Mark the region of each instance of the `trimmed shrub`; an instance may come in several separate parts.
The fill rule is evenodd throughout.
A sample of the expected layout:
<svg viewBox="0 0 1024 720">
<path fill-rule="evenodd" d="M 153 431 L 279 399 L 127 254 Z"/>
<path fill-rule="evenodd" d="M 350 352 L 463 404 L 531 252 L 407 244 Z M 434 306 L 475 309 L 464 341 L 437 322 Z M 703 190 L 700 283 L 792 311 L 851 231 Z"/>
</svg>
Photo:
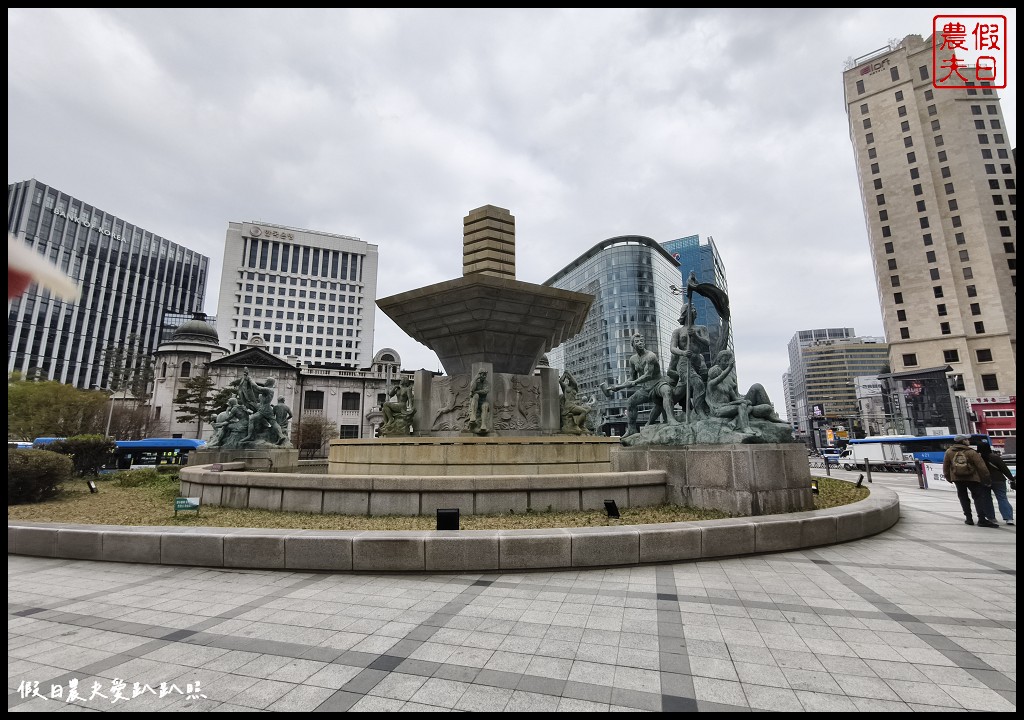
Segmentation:
<svg viewBox="0 0 1024 720">
<path fill-rule="evenodd" d="M 79 435 L 60 440 L 54 441 L 47 447 L 51 450 L 69 456 L 73 462 L 74 472 L 80 476 L 88 475 L 97 476 L 103 466 L 113 461 L 113 456 L 116 446 L 113 440 L 101 435 Z"/>
<path fill-rule="evenodd" d="M 42 502 L 56 496 L 62 489 L 62 484 L 73 480 L 73 464 L 70 458 L 62 454 L 46 450 L 29 449 L 25 450 L 8 449 L 8 504 L 12 505 Z"/>
</svg>

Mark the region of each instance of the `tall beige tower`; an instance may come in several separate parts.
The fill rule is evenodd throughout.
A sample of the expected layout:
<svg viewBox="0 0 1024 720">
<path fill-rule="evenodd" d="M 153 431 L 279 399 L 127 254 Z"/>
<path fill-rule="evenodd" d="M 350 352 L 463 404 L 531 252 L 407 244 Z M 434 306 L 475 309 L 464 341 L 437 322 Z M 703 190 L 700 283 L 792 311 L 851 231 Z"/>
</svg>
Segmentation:
<svg viewBox="0 0 1024 720">
<path fill-rule="evenodd" d="M 900 372 L 948 367 L 963 378 L 962 396 L 1016 395 L 1016 210 L 1015 159 L 1003 121 L 998 93 L 983 82 L 963 90 L 933 87 L 932 40 L 911 34 L 894 48 L 888 46 L 857 59 L 843 76 L 851 143 L 854 151 L 891 369 Z"/>
</svg>

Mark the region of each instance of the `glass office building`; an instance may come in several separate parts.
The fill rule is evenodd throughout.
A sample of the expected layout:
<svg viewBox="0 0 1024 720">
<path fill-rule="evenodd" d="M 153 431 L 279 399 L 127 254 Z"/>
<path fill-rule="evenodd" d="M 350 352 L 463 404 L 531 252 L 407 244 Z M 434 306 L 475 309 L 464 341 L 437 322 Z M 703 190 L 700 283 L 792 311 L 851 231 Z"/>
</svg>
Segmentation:
<svg viewBox="0 0 1024 720">
<path fill-rule="evenodd" d="M 210 259 L 34 179 L 8 185 L 8 231 L 47 258 L 82 287 L 79 302 L 62 302 L 33 283 L 23 295 L 9 300 L 8 327 L 8 372 L 16 371 L 42 379 L 55 380 L 85 389 L 109 386 L 109 373 L 104 364 L 104 350 L 136 341 L 136 349 L 146 355 L 153 353 L 160 341 L 164 313 L 202 311 Z"/>
<path fill-rule="evenodd" d="M 697 282 L 712 284 L 728 293 L 725 268 L 713 239 L 710 235 L 705 243 L 701 244 L 699 235 L 692 235 L 661 243 L 662 247 L 679 263 L 679 271 L 682 283 L 678 286 L 684 290 L 691 272 L 695 274 Z M 707 325 L 711 339 L 711 347 L 734 350 L 733 335 L 730 324 L 726 341 L 722 346 L 720 336 L 721 318 L 713 303 L 707 298 L 698 294 L 693 294 L 693 303 L 697 312 L 698 324 Z M 714 364 L 709 352 L 704 358 L 709 367 Z"/>
<path fill-rule="evenodd" d="M 628 394 L 621 392 L 607 399 L 599 388 L 600 383 L 617 384 L 629 378 L 629 358 L 633 353 L 631 339 L 634 331 L 645 335 L 648 348 L 660 357 L 663 373 L 668 367 L 670 339 L 676 329 L 683 299 L 672 294 L 671 286 L 679 284 L 678 264 L 664 248 L 652 239 L 640 236 L 621 236 L 601 241 L 546 281 L 544 285 L 594 295 L 595 299 L 579 334 L 548 353 L 550 366 L 570 371 L 578 382 L 582 396 L 595 396 L 594 418 L 600 432 L 621 434 L 625 431 Z M 646 421 L 646 410 L 639 420 Z"/>
</svg>

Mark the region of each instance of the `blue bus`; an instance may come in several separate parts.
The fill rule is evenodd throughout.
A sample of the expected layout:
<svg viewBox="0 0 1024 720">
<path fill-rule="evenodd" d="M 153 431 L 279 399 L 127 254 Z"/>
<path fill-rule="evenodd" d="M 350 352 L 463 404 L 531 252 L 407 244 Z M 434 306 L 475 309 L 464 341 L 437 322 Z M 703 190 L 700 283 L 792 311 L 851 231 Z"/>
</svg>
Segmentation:
<svg viewBox="0 0 1024 720">
<path fill-rule="evenodd" d="M 113 469 L 126 469 L 149 468 L 164 465 L 187 465 L 189 452 L 206 446 L 206 440 L 180 438 L 150 438 L 141 440 L 115 440 L 116 447 L 112 458 L 107 467 Z M 49 437 L 35 438 L 32 446 L 36 448 L 44 448 L 51 443 L 64 438 Z"/>
<path fill-rule="evenodd" d="M 946 449 L 954 442 L 955 435 L 909 436 L 871 436 L 861 439 L 851 440 L 850 444 L 872 443 L 889 444 L 899 447 L 905 458 L 929 463 L 942 464 Z M 991 438 L 986 434 L 971 434 L 969 442 L 973 447 L 983 443 L 991 445 Z"/>
</svg>

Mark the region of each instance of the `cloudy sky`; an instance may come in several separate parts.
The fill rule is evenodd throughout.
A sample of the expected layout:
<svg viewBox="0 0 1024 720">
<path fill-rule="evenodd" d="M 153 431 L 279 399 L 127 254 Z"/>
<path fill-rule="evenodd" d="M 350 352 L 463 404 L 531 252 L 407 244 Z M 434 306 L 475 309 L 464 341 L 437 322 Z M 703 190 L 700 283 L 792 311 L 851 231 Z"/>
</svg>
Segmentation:
<svg viewBox="0 0 1024 720">
<path fill-rule="evenodd" d="M 539 284 L 597 242 L 630 233 L 663 241 L 694 234 L 713 237 L 726 264 L 741 385 L 763 383 L 780 411 L 788 341 L 801 328 L 852 327 L 862 335 L 881 335 L 882 329 L 842 92 L 844 63 L 910 34 L 928 34 L 934 15 L 965 12 L 940 8 L 807 10 L 533 9 L 422 10 L 8 9 L 8 182 L 36 179 L 212 258 L 205 311 L 214 314 L 227 223 L 255 220 L 358 237 L 380 247 L 379 297 L 461 276 L 462 217 L 486 203 L 508 209 L 516 218 L 517 279 Z M 435 354 L 405 335 L 378 309 L 374 347 L 394 346 L 407 369 L 439 369 Z M 1000 93 L 1009 140 L 1015 148 L 1015 9 L 973 9 L 1008 16 L 1009 86 Z"/>
</svg>

